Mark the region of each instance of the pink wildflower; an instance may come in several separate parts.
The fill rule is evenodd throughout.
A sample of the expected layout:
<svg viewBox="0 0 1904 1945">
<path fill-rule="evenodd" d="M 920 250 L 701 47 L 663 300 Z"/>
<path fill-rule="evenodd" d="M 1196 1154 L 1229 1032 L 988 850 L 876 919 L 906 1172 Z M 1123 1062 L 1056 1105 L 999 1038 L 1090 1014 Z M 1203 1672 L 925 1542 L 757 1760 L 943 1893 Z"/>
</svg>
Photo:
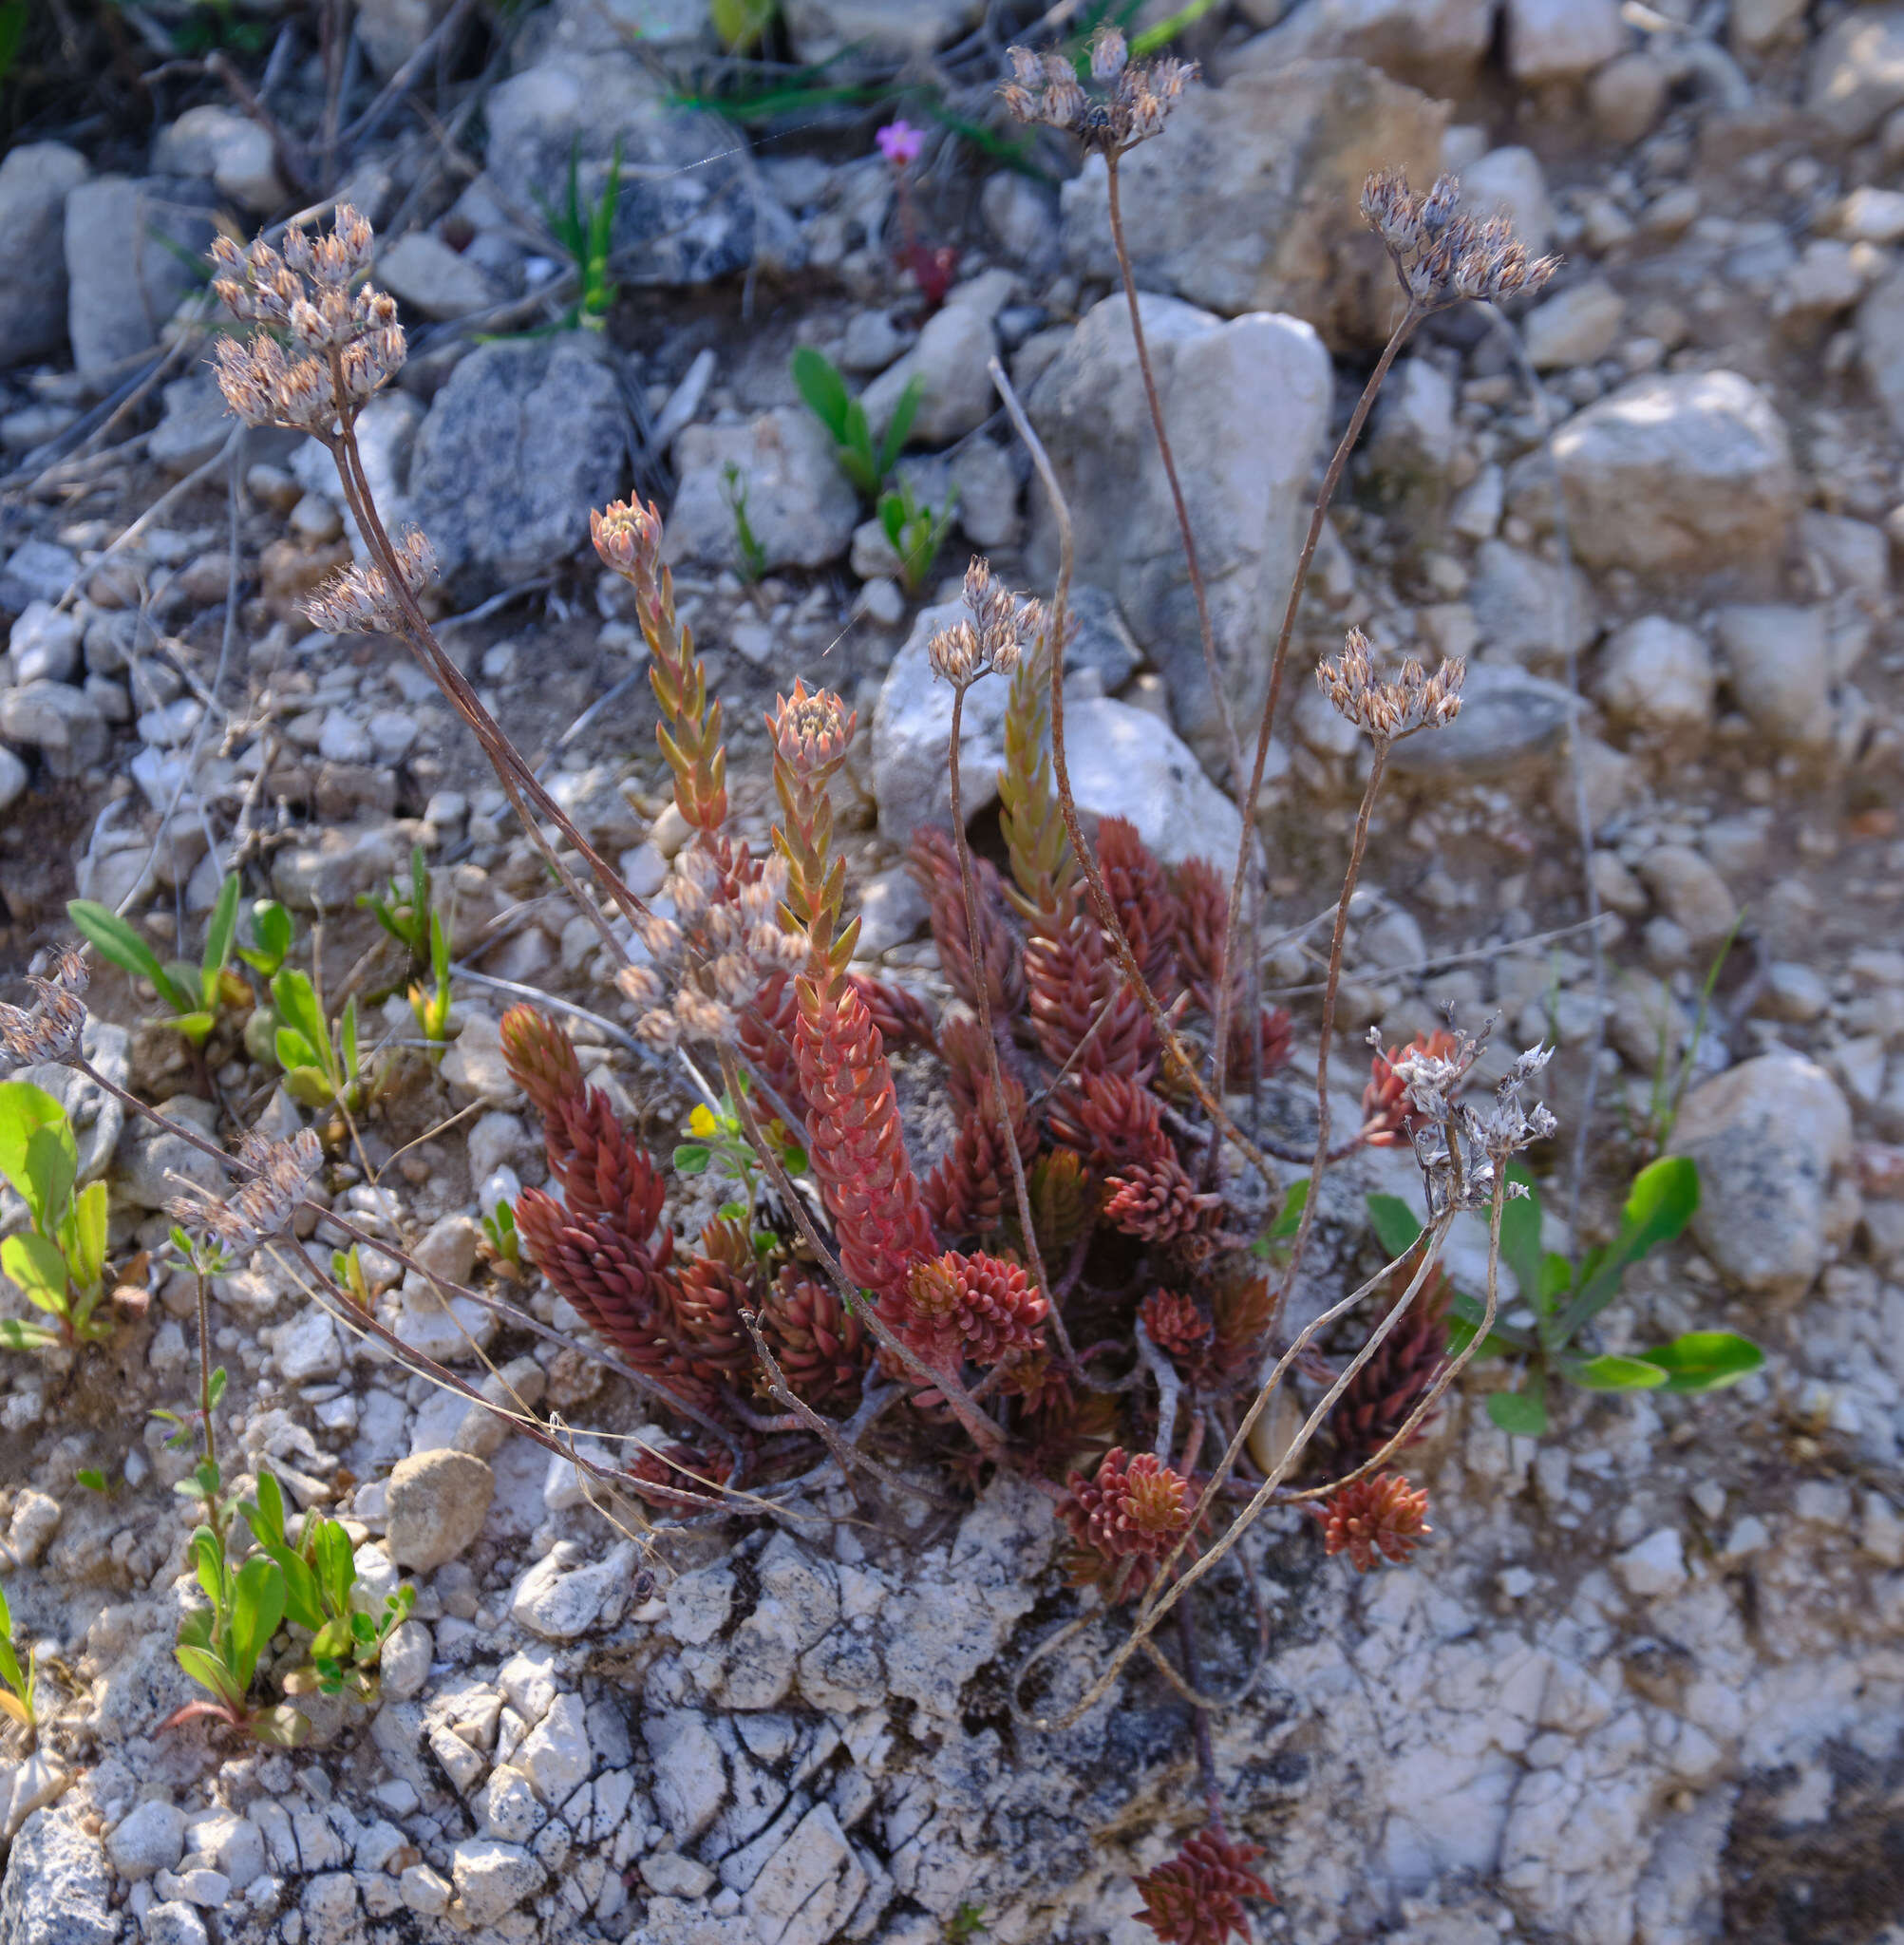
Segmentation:
<svg viewBox="0 0 1904 1945">
<path fill-rule="evenodd" d="M 902 169 L 916 160 L 921 152 L 924 140 L 924 131 L 914 127 L 901 118 L 879 128 L 876 135 L 877 145 L 886 160 L 896 168 Z"/>
</svg>

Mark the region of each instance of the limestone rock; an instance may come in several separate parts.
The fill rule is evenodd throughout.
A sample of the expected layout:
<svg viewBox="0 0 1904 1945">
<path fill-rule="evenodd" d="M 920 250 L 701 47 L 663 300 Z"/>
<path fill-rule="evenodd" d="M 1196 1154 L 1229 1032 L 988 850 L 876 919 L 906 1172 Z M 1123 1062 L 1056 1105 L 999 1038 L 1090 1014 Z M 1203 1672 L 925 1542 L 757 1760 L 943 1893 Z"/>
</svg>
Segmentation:
<svg viewBox="0 0 1904 1945">
<path fill-rule="evenodd" d="M 1797 478 L 1784 425 L 1763 393 L 1737 373 L 1722 370 L 1643 377 L 1587 408 L 1558 428 L 1552 444 L 1567 500 L 1575 551 L 1589 566 L 1628 568 L 1642 574 L 1708 573 L 1725 566 L 1778 559 L 1796 508 Z"/>
<path fill-rule="evenodd" d="M 85 157 L 63 143 L 47 142 L 16 145 L 0 161 L 0 261 L 9 267 L 0 284 L 0 369 L 56 353 L 66 342 L 67 320 L 67 276 L 63 238 L 65 207 L 70 192 L 90 174 Z"/>
<path fill-rule="evenodd" d="M 1507 60 L 1512 79 L 1526 86 L 1558 81 L 1578 81 L 1624 50 L 1628 40 L 1616 0 L 1505 0 Z"/>
<path fill-rule="evenodd" d="M 194 266 L 209 247 L 214 234 L 206 208 L 212 198 L 206 184 L 186 179 L 107 176 L 78 183 L 66 194 L 63 240 L 68 289 L 68 329 L 75 363 L 81 373 L 102 372 L 152 348 L 181 299 L 197 286 Z"/>
<path fill-rule="evenodd" d="M 427 1573 L 459 1556 L 472 1543 L 481 1527 L 495 1491 L 495 1475 L 484 1461 L 460 1451 L 437 1450 L 400 1460 L 389 1476 L 387 1546 L 396 1563 Z"/>
<path fill-rule="evenodd" d="M 1673 1151 L 1691 1156 L 1700 1169 L 1701 1201 L 1692 1228 L 1706 1253 L 1731 1282 L 1778 1302 L 1804 1294 L 1824 1262 L 1827 1186 L 1833 1170 L 1850 1161 L 1852 1124 L 1845 1097 L 1823 1068 L 1796 1053 L 1778 1051 L 1744 1062 L 1687 1095 L 1673 1134 Z"/>
<path fill-rule="evenodd" d="M 1829 692 L 1831 672 L 1823 610 L 1773 605 L 1740 605 L 1721 608 L 1716 614 L 1716 633 L 1727 666 L 1727 684 L 1738 705 L 1763 735 L 1781 746 L 1800 749 L 1823 747 L 1833 730 Z"/>
<path fill-rule="evenodd" d="M 769 567 L 819 567 L 841 557 L 851 541 L 858 512 L 858 498 L 838 464 L 829 434 L 804 407 L 782 406 L 741 426 L 690 425 L 674 446 L 680 485 L 666 522 L 666 557 L 740 568 L 736 522 L 728 495 L 745 493 L 746 519 Z M 738 475 L 731 488 L 726 476 L 730 468 Z"/>
<path fill-rule="evenodd" d="M 377 278 L 382 287 L 429 319 L 453 320 L 482 310 L 498 301 L 498 293 L 480 264 L 426 231 L 411 231 L 400 237 L 378 258 Z"/>
<path fill-rule="evenodd" d="M 1227 871 L 1234 863 L 1241 834 L 1240 819 L 1233 803 L 1207 777 L 1193 751 L 1158 717 L 1125 703 L 1101 697 L 1067 707 L 1065 740 L 1071 786 L 1081 814 L 1087 818 L 1122 817 L 1134 822 L 1146 844 L 1165 862 L 1175 864 L 1189 857 L 1204 857 Z"/>
<path fill-rule="evenodd" d="M 409 484 L 413 515 L 433 541 L 446 576 L 466 571 L 475 579 L 510 581 L 544 571 L 588 544 L 588 512 L 618 497 L 624 487 L 628 449 L 628 413 L 606 352 L 585 333 L 568 332 L 545 340 L 500 342 L 481 347 L 462 361 L 434 400 L 416 438 Z"/>
<path fill-rule="evenodd" d="M 1226 322 L 1184 304 L 1148 294 L 1141 300 L 1145 330 L 1205 576 L 1219 662 L 1239 736 L 1254 722 L 1267 689 L 1268 664 L 1261 643 L 1282 611 L 1307 513 L 1312 463 L 1327 430 L 1332 384 L 1329 363 L 1313 330 L 1291 317 L 1254 313 Z M 1124 301 L 1116 295 L 1092 308 L 1027 401 L 1070 501 L 1078 551 L 1076 573 L 1113 594 L 1135 637 L 1162 669 L 1178 726 L 1195 747 L 1215 754 L 1221 737 L 1199 644 L 1197 620 L 1167 483 L 1150 425 Z M 1044 580 L 1055 566 L 1055 523 L 1043 494 L 1034 496 L 1033 574 Z"/>
<path fill-rule="evenodd" d="M 1356 212 L 1367 177 L 1375 169 L 1400 167 L 1423 183 L 1437 174 L 1447 107 L 1357 60 L 1301 61 L 1264 73 L 1234 73 L 1221 89 L 1189 89 L 1173 115 L 1167 138 L 1140 146 L 1121 165 L 1121 200 L 1138 286 L 1233 316 L 1254 311 L 1284 311 L 1311 324 L 1334 350 L 1384 342 L 1400 312 L 1401 299 L 1389 261 Z M 1079 274 L 1116 279 L 1116 263 L 1108 237 L 1106 177 L 1095 159 L 1061 193 L 1067 256 Z"/>
<path fill-rule="evenodd" d="M 1437 93 L 1451 93 L 1469 78 L 1486 56 L 1493 38 L 1496 0 L 1321 0 L 1291 9 L 1280 0 L 1242 0 L 1238 10 L 1249 20 L 1272 29 L 1219 56 L 1219 79 L 1244 72 L 1267 72 L 1296 60 L 1346 56 L 1367 62 L 1392 76 Z"/>
<path fill-rule="evenodd" d="M 1805 107 L 1835 136 L 1849 143 L 1870 136 L 1892 110 L 1904 103 L 1904 8 L 1860 7 L 1850 9 L 1818 41 L 1812 51 L 1805 95 Z"/>
<path fill-rule="evenodd" d="M 1601 654 L 1596 693 L 1611 716 L 1660 733 L 1703 732 L 1711 725 L 1716 681 L 1712 654 L 1702 635 L 1661 615 L 1645 615 L 1612 635 Z"/>
</svg>

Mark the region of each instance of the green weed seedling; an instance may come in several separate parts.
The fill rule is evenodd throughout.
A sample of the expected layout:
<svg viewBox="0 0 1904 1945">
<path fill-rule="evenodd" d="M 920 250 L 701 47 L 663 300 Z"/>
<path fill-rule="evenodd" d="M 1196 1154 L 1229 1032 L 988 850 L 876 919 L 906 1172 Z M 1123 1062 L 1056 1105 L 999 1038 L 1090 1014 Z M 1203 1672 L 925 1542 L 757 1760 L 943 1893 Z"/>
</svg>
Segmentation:
<svg viewBox="0 0 1904 1945">
<path fill-rule="evenodd" d="M 500 1200 L 492 1214 L 481 1217 L 482 1229 L 498 1258 L 512 1266 L 519 1268 L 521 1264 L 520 1243 L 512 1204 L 506 1200 Z"/>
<path fill-rule="evenodd" d="M 593 202 L 584 201 L 579 188 L 579 145 L 572 146 L 563 208 L 557 211 L 537 196 L 537 206 L 552 234 L 575 265 L 581 293 L 562 320 L 562 328 L 603 330 L 619 288 L 608 277 L 613 231 L 621 184 L 622 150 L 617 140 L 601 197 Z"/>
<path fill-rule="evenodd" d="M 925 585 L 953 517 L 958 498 L 955 484 L 951 487 L 944 507 L 937 509 L 917 503 L 910 484 L 903 481 L 880 494 L 876 510 L 888 539 L 900 558 L 902 580 L 907 594 L 916 596 Z"/>
<path fill-rule="evenodd" d="M 295 1100 L 311 1108 L 336 1105 L 353 1112 L 362 1105 L 366 1091 L 360 1057 L 356 1004 L 353 996 L 333 1027 L 327 1022 L 311 978 L 302 971 L 286 967 L 272 979 L 271 989 L 277 1023 L 273 1052 L 284 1072 L 286 1088 Z"/>
<path fill-rule="evenodd" d="M 791 372 L 801 397 L 834 440 L 838 463 L 861 495 L 871 499 L 879 493 L 904 446 L 923 397 L 922 387 L 914 377 L 902 391 L 879 445 L 875 448 L 862 402 L 848 393 L 842 375 L 830 360 L 813 347 L 801 347 L 792 354 Z"/>
<path fill-rule="evenodd" d="M 1479 1354 L 1511 1356 L 1523 1366 L 1520 1387 L 1488 1395 L 1487 1409 L 1498 1427 L 1516 1435 L 1538 1438 L 1548 1430 L 1546 1386 L 1553 1377 L 1595 1392 L 1661 1389 L 1680 1393 L 1705 1392 L 1729 1386 L 1763 1366 L 1764 1353 L 1752 1340 L 1725 1331 L 1690 1331 L 1638 1355 L 1583 1355 L 1574 1348 L 1577 1337 L 1616 1297 L 1628 1268 L 1683 1234 L 1699 1205 L 1698 1167 L 1689 1157 L 1668 1157 L 1652 1163 L 1635 1178 L 1624 1207 L 1618 1234 L 1611 1244 L 1591 1249 L 1578 1262 L 1541 1247 L 1542 1207 L 1531 1177 L 1518 1163 L 1510 1168 L 1510 1180 L 1528 1192 L 1507 1199 L 1501 1215 L 1501 1257 L 1516 1275 L 1532 1325 L 1497 1320 Z M 1404 1202 L 1392 1196 L 1370 1196 L 1367 1204 L 1381 1245 L 1391 1256 L 1400 1256 L 1419 1239 L 1423 1225 Z M 1450 1350 L 1458 1352 L 1471 1341 L 1485 1316 L 1484 1304 L 1471 1294 L 1456 1294 L 1451 1302 Z"/>
<path fill-rule="evenodd" d="M 110 1335 L 111 1320 L 97 1313 L 104 1290 L 108 1195 L 104 1180 L 77 1189 L 78 1148 L 66 1111 L 55 1098 L 27 1082 L 0 1082 L 0 1173 L 26 1202 L 32 1226 L 0 1241 L 0 1269 L 34 1308 L 54 1320 L 50 1326 L 22 1319 L 0 1319 L 0 1348 L 26 1350 L 58 1344 L 73 1347 Z"/>
<path fill-rule="evenodd" d="M 748 514 L 748 491 L 740 468 L 731 461 L 723 469 L 723 494 L 733 522 L 738 571 L 744 582 L 751 586 L 764 577 L 768 563 L 765 551 L 752 528 Z"/>
<path fill-rule="evenodd" d="M 309 1662 L 283 1680 L 285 1693 L 344 1693 L 369 1707 L 377 1700 L 377 1670 L 384 1644 L 414 1606 L 415 1589 L 405 1582 L 386 1598 L 380 1615 L 373 1616 L 355 1606 L 356 1576 L 352 1547 L 347 1530 L 335 1520 L 306 1517 L 300 1543 L 294 1547 L 287 1537 L 283 1496 L 275 1478 L 267 1471 L 259 1473 L 256 1500 L 241 1502 L 240 1511 L 260 1552 L 280 1569 L 286 1587 L 285 1618 L 311 1633 Z"/>
<path fill-rule="evenodd" d="M 133 926 L 102 904 L 78 898 L 67 903 L 68 917 L 104 958 L 134 977 L 148 980 L 171 1015 L 157 1022 L 181 1032 L 195 1048 L 202 1048 L 216 1029 L 223 1010 L 249 1006 L 253 996 L 247 982 L 231 966 L 236 939 L 240 886 L 236 875 L 228 875 L 222 883 L 208 924 L 198 966 L 182 961 L 161 962 Z"/>
<path fill-rule="evenodd" d="M 37 1677 L 36 1656 L 29 1648 L 24 1671 L 21 1667 L 10 1611 L 4 1591 L 0 1587 L 0 1710 L 30 1731 L 37 1726 L 35 1696 Z"/>
<path fill-rule="evenodd" d="M 429 1043 L 432 1063 L 439 1062 L 447 1044 L 451 995 L 448 939 L 440 916 L 431 911 L 428 922 L 428 963 L 433 982 L 427 989 L 421 982 L 410 984 L 407 998 L 423 1036 Z"/>
<path fill-rule="evenodd" d="M 368 892 L 357 895 L 357 909 L 370 911 L 383 928 L 408 954 L 408 977 L 421 978 L 430 965 L 431 877 L 421 844 L 412 847 L 408 883 L 393 877 L 386 893 Z"/>
<path fill-rule="evenodd" d="M 709 21 L 728 54 L 745 54 L 756 47 L 771 26 L 778 11 L 779 0 L 709 0 Z"/>
<path fill-rule="evenodd" d="M 236 1563 L 229 1545 L 232 1530 L 217 1501 L 221 1482 L 217 1464 L 207 1458 L 176 1489 L 203 1502 L 208 1519 L 191 1536 L 187 1554 L 209 1606 L 190 1612 L 179 1624 L 174 1652 L 179 1666 L 208 1695 L 176 1709 L 159 1727 L 166 1729 L 201 1717 L 220 1721 L 266 1744 L 293 1748 L 308 1740 L 311 1727 L 307 1717 L 287 1704 L 254 1704 L 250 1694 L 259 1659 L 285 1616 L 289 1593 L 282 1566 L 260 1551 Z"/>
</svg>

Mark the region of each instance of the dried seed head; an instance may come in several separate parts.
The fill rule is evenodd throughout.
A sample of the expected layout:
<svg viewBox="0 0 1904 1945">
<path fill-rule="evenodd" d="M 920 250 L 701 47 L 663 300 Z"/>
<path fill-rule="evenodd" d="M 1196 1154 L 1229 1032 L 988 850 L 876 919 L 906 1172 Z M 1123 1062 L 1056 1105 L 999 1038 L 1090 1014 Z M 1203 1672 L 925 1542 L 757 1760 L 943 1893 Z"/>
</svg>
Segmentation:
<svg viewBox="0 0 1904 1945">
<path fill-rule="evenodd" d="M 984 671 L 978 636 L 970 619 L 962 619 L 952 626 L 935 632 L 928 643 L 929 661 L 935 675 L 960 689 L 969 687 Z"/>
<path fill-rule="evenodd" d="M 289 333 L 292 355 L 272 336 L 221 340 L 216 349 L 219 387 L 232 411 L 250 424 L 278 425 L 330 439 L 404 366 L 407 348 L 393 298 L 364 284 L 352 294 L 349 287 L 369 267 L 372 235 L 368 222 L 347 205 L 338 206 L 328 236 L 294 228 L 287 234 L 282 255 L 260 238 L 245 249 L 221 236 L 213 245 L 214 291 L 234 318 Z"/>
<path fill-rule="evenodd" d="M 314 627 L 328 633 L 396 633 L 403 628 L 405 611 L 401 597 L 390 585 L 383 568 L 372 564 L 353 565 L 340 570 L 304 603 L 304 613 Z M 433 548 L 422 531 L 411 526 L 399 537 L 395 550 L 405 588 L 413 599 L 437 577 L 437 562 Z"/>
<path fill-rule="evenodd" d="M 286 1230 L 323 1156 L 316 1131 L 305 1128 L 284 1142 L 249 1129 L 240 1140 L 239 1165 L 251 1171 L 250 1178 L 229 1196 L 217 1196 L 197 1189 L 167 1203 L 167 1212 L 185 1228 L 198 1231 L 235 1256 L 243 1256 Z"/>
<path fill-rule="evenodd" d="M 1424 198 L 1412 195 L 1404 171 L 1382 171 L 1368 178 L 1362 196 L 1361 212 L 1386 247 L 1404 290 L 1419 310 L 1436 310 L 1464 299 L 1494 301 L 1538 291 L 1558 268 L 1558 258 L 1530 259 L 1504 214 L 1481 220 L 1460 211 L 1459 182 L 1452 176 L 1441 176 Z"/>
<path fill-rule="evenodd" d="M 28 973 L 27 982 L 35 991 L 35 1002 L 26 1009 L 0 1002 L 0 1050 L 12 1065 L 28 1066 L 44 1063 L 76 1064 L 82 1056 L 82 1040 L 88 1012 L 82 996 L 89 984 L 89 974 L 82 950 L 68 946 L 58 952 L 46 973 Z"/>
<path fill-rule="evenodd" d="M 1094 35 L 1090 55 L 1091 77 L 1102 94 L 1088 95 L 1069 63 L 1056 53 L 1040 57 L 1022 47 L 1009 48 L 1014 79 L 1000 90 L 1009 111 L 1020 121 L 1072 132 L 1087 149 L 1113 157 L 1161 132 L 1169 113 L 1198 70 L 1196 65 L 1165 57 L 1150 63 L 1130 63 L 1123 34 L 1113 27 L 1103 27 Z"/>
<path fill-rule="evenodd" d="M 1333 662 L 1324 660 L 1316 670 L 1318 685 L 1342 715 L 1380 742 L 1391 743 L 1424 727 L 1444 727 L 1458 716 L 1465 665 L 1461 657 L 1443 661 L 1434 676 L 1428 677 L 1419 660 L 1407 659 L 1396 678 L 1385 683 L 1376 677 L 1369 643 L 1359 628 L 1348 631 L 1342 654 Z"/>
</svg>

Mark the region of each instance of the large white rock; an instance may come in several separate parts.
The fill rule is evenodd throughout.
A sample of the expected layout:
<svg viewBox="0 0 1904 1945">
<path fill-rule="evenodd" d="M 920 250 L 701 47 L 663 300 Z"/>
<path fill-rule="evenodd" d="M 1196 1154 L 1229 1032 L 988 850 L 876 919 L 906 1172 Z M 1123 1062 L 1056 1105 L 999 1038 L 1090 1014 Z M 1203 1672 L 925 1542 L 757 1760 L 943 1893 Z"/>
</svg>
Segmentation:
<svg viewBox="0 0 1904 1945">
<path fill-rule="evenodd" d="M 0 368 L 56 352 L 66 339 L 67 282 L 63 239 L 64 212 L 69 192 L 85 179 L 90 170 L 79 152 L 57 142 L 16 145 L 0 161 L 0 263 L 8 267 L 0 282 Z"/>
<path fill-rule="evenodd" d="M 1145 332 L 1206 582 L 1219 663 L 1239 736 L 1248 741 L 1267 689 L 1269 654 L 1299 548 L 1315 458 L 1328 430 L 1332 385 L 1330 363 L 1313 330 L 1292 317 L 1253 312 L 1228 322 L 1169 298 L 1145 295 L 1141 302 Z M 1074 525 L 1077 575 L 1113 593 L 1134 634 L 1167 677 L 1176 720 L 1192 745 L 1210 754 L 1220 749 L 1220 730 L 1201 653 L 1197 614 L 1168 486 L 1149 419 L 1124 300 L 1114 295 L 1091 309 L 1027 401 L 1067 496 Z M 1056 526 L 1047 499 L 1033 487 L 1032 575 L 1047 583 L 1056 566 Z"/>
<path fill-rule="evenodd" d="M 160 177 L 141 180 L 107 175 L 76 184 L 66 197 L 64 244 L 68 293 L 68 330 L 76 367 L 83 373 L 102 372 L 151 349 L 178 305 L 197 285 L 196 264 L 210 245 L 214 233 L 207 209 L 209 186 L 198 180 Z"/>
<path fill-rule="evenodd" d="M 1744 1062 L 1690 1092 L 1683 1105 L 1673 1133 L 1673 1151 L 1690 1156 L 1700 1168 L 1701 1199 L 1692 1227 L 1703 1248 L 1728 1279 L 1749 1292 L 1776 1300 L 1795 1299 L 1808 1289 L 1824 1262 L 1826 1202 L 1830 1175 L 1851 1155 L 1852 1126 L 1849 1105 L 1825 1069 L 1797 1053 L 1781 1050 Z"/>
<path fill-rule="evenodd" d="M 1592 406 L 1560 426 L 1552 443 L 1570 514 L 1574 551 L 1591 567 L 1625 567 L 1649 574 L 1709 573 L 1721 567 L 1777 561 L 1796 509 L 1798 481 L 1784 422 L 1761 390 L 1738 373 L 1721 370 L 1644 377 Z"/>
<path fill-rule="evenodd" d="M 1377 168 L 1400 167 L 1423 183 L 1437 174 L 1448 106 L 1355 60 L 1299 61 L 1266 72 L 1233 72 L 1220 89 L 1190 88 L 1174 113 L 1167 137 L 1138 147 L 1120 166 L 1121 203 L 1138 286 L 1231 315 L 1256 311 L 1285 311 L 1310 323 L 1336 349 L 1383 342 L 1401 313 L 1402 299 L 1389 260 L 1357 212 L 1366 179 Z M 1095 158 L 1061 194 L 1066 253 L 1079 274 L 1115 281 L 1118 270 L 1109 238 L 1106 174 Z"/>
<path fill-rule="evenodd" d="M 691 560 L 742 568 L 730 495 L 745 494 L 746 519 L 768 567 L 824 565 L 846 553 L 859 511 L 857 494 L 839 467 L 830 435 L 804 407 L 780 407 L 742 426 L 688 425 L 674 447 L 680 485 L 667 521 L 664 551 L 669 561 Z"/>
<path fill-rule="evenodd" d="M 1525 85 L 1579 80 L 1624 50 L 1628 41 L 1617 0 L 1505 0 L 1506 46 L 1509 70 L 1516 82 Z"/>
<path fill-rule="evenodd" d="M 1625 300 L 1605 278 L 1595 277 L 1574 285 L 1539 304 L 1525 319 L 1523 329 L 1528 358 L 1536 369 L 1546 370 L 1592 363 L 1607 354 L 1616 342 L 1624 317 Z"/>
<path fill-rule="evenodd" d="M 1209 780 L 1194 753 L 1171 728 L 1149 712 L 1112 699 L 1101 698 L 1066 707 L 1065 744 L 1071 790 L 1084 818 L 1122 817 L 1134 823 L 1144 841 L 1163 861 L 1174 865 L 1190 857 L 1203 857 L 1227 869 L 1233 865 L 1241 835 L 1241 820 L 1233 803 Z"/>
<path fill-rule="evenodd" d="M 1904 104 L 1904 8 L 1856 7 L 1848 10 L 1818 42 L 1811 56 L 1805 101 L 1806 108 L 1834 135 L 1846 142 L 1857 142 L 1872 134 L 1894 108 Z"/>
<path fill-rule="evenodd" d="M 190 108 L 160 131 L 154 144 L 153 164 L 158 174 L 190 178 L 211 177 L 222 196 L 256 214 L 269 214 L 287 200 L 287 193 L 277 174 L 271 133 L 250 117 L 223 104 L 209 104 Z"/>
<path fill-rule="evenodd" d="M 1601 655 L 1596 690 L 1599 701 L 1612 717 L 1661 733 L 1703 731 L 1711 725 L 1716 677 L 1710 650 L 1700 633 L 1655 614 L 1639 618 L 1612 634 Z"/>
<path fill-rule="evenodd" d="M 1512 145 L 1490 150 L 1459 173 L 1464 205 L 1483 217 L 1505 213 L 1513 223 L 1517 236 L 1532 254 L 1544 250 L 1552 238 L 1554 218 L 1543 168 L 1532 150 L 1523 146 Z"/>
<path fill-rule="evenodd" d="M 1830 656 L 1823 610 L 1779 605 L 1742 605 L 1720 608 L 1714 623 L 1727 667 L 1727 679 L 1734 700 L 1762 734 L 1781 746 L 1813 750 L 1828 744 L 1832 731 Z"/>
<path fill-rule="evenodd" d="M 1281 0 L 1242 0 L 1238 9 L 1250 22 L 1272 29 L 1218 57 L 1218 79 L 1225 80 L 1237 72 L 1269 71 L 1295 60 L 1345 56 L 1367 61 L 1394 77 L 1442 94 L 1461 85 L 1486 57 L 1493 36 L 1497 0 L 1314 0 L 1290 10 Z"/>
</svg>

